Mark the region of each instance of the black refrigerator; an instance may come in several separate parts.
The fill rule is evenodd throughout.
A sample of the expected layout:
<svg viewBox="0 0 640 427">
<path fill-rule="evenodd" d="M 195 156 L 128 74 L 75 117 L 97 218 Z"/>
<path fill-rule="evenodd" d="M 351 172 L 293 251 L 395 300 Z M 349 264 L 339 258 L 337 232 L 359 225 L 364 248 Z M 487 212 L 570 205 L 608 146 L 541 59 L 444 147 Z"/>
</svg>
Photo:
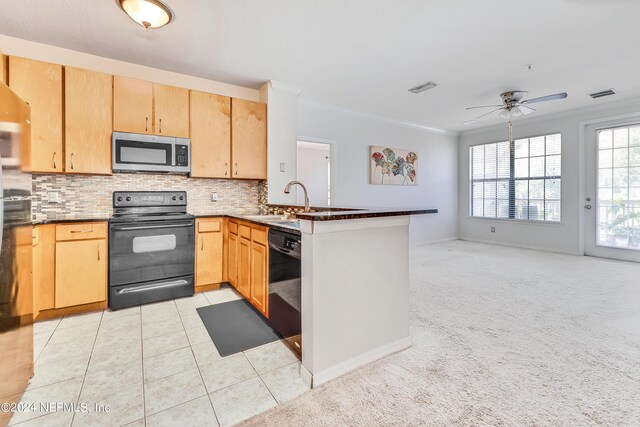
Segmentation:
<svg viewBox="0 0 640 427">
<path fill-rule="evenodd" d="M 0 282 L 0 403 L 11 403 L 19 401 L 33 372 L 33 309 L 34 297 L 32 257 L 31 189 L 30 158 L 30 107 L 4 84 L 0 81 Z M 7 425 L 12 412 L 0 411 L 0 425 Z"/>
</svg>

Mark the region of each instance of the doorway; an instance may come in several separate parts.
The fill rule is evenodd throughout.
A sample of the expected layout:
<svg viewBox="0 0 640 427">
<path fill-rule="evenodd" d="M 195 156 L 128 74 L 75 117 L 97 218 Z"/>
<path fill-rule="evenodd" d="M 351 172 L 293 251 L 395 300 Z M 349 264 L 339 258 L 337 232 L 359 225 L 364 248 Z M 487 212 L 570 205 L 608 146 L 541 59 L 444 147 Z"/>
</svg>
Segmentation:
<svg viewBox="0 0 640 427">
<path fill-rule="evenodd" d="M 584 202 L 586 231 L 585 236 L 585 255 L 640 262 L 640 116 L 634 120 L 617 121 L 586 126 L 586 197 Z"/>
<path fill-rule="evenodd" d="M 332 144 L 328 142 L 319 142 L 304 140 L 297 140 L 297 179 L 303 183 L 307 189 L 311 206 L 332 206 L 332 187 L 331 172 Z M 297 191 L 297 204 L 304 204 L 304 196 L 302 191 Z"/>
</svg>

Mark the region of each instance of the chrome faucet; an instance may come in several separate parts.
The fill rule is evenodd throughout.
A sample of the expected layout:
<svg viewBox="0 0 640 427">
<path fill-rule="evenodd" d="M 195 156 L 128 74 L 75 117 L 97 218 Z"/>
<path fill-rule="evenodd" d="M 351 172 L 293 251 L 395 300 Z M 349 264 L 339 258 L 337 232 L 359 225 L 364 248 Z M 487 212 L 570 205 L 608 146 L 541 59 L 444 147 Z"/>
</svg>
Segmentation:
<svg viewBox="0 0 640 427">
<path fill-rule="evenodd" d="M 290 190 L 292 186 L 297 184 L 301 186 L 304 192 L 304 197 L 305 201 L 304 212 L 309 212 L 310 210 L 308 194 L 306 187 L 299 181 L 290 181 L 286 186 L 284 190 L 285 195 L 286 194 L 290 194 Z"/>
</svg>

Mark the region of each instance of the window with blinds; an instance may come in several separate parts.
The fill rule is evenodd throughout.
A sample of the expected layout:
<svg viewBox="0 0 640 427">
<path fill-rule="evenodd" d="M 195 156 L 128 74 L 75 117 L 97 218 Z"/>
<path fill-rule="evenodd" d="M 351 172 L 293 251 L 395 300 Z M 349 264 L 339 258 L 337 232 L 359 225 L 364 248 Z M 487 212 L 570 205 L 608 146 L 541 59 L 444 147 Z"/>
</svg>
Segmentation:
<svg viewBox="0 0 640 427">
<path fill-rule="evenodd" d="M 557 222 L 561 220 L 561 134 L 548 135 L 495 143 L 478 145 L 469 147 L 470 173 L 470 216 L 481 217 Z"/>
</svg>

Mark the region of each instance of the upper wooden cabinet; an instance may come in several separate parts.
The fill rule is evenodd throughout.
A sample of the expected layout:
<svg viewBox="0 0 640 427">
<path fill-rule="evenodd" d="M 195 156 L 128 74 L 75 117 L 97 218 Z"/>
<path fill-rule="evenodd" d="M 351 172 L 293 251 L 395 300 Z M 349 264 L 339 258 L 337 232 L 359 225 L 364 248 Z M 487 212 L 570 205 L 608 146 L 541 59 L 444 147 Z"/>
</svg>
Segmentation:
<svg viewBox="0 0 640 427">
<path fill-rule="evenodd" d="M 64 167 L 63 136 L 63 93 L 62 66 L 13 56 L 9 60 L 9 87 L 31 106 L 31 168 L 33 172 L 62 172 Z"/>
<path fill-rule="evenodd" d="M 265 104 L 233 98 L 232 103 L 232 160 L 233 164 L 232 171 L 234 178 L 267 179 L 267 147 L 266 116 L 267 112 Z"/>
<path fill-rule="evenodd" d="M 227 97 L 194 91 L 190 92 L 190 124 L 191 146 L 191 176 L 202 178 L 229 178 L 231 170 L 231 99 Z"/>
<path fill-rule="evenodd" d="M 70 67 L 65 67 L 65 172 L 70 173 L 95 174 L 111 174 L 111 149 L 112 115 L 113 106 L 112 95 L 113 77 L 108 74 Z"/>
<path fill-rule="evenodd" d="M 119 76 L 115 76 L 114 79 L 113 101 L 114 105 L 113 130 L 116 131 L 147 134 L 153 134 L 153 83 L 141 80 Z"/>
<path fill-rule="evenodd" d="M 174 136 L 176 137 L 189 138 L 189 91 L 186 89 L 158 84 L 154 84 L 154 133 L 160 135 Z"/>
<path fill-rule="evenodd" d="M 163 135 L 189 138 L 189 91 L 185 89 L 157 84 L 141 80 L 119 76 L 115 76 L 113 93 L 114 111 L 113 130 L 123 132 Z"/>
<path fill-rule="evenodd" d="M 7 65 L 8 57 L 7 57 L 1 53 L 0 54 L 0 81 L 6 84 L 7 82 L 7 75 L 8 67 Z"/>
</svg>

